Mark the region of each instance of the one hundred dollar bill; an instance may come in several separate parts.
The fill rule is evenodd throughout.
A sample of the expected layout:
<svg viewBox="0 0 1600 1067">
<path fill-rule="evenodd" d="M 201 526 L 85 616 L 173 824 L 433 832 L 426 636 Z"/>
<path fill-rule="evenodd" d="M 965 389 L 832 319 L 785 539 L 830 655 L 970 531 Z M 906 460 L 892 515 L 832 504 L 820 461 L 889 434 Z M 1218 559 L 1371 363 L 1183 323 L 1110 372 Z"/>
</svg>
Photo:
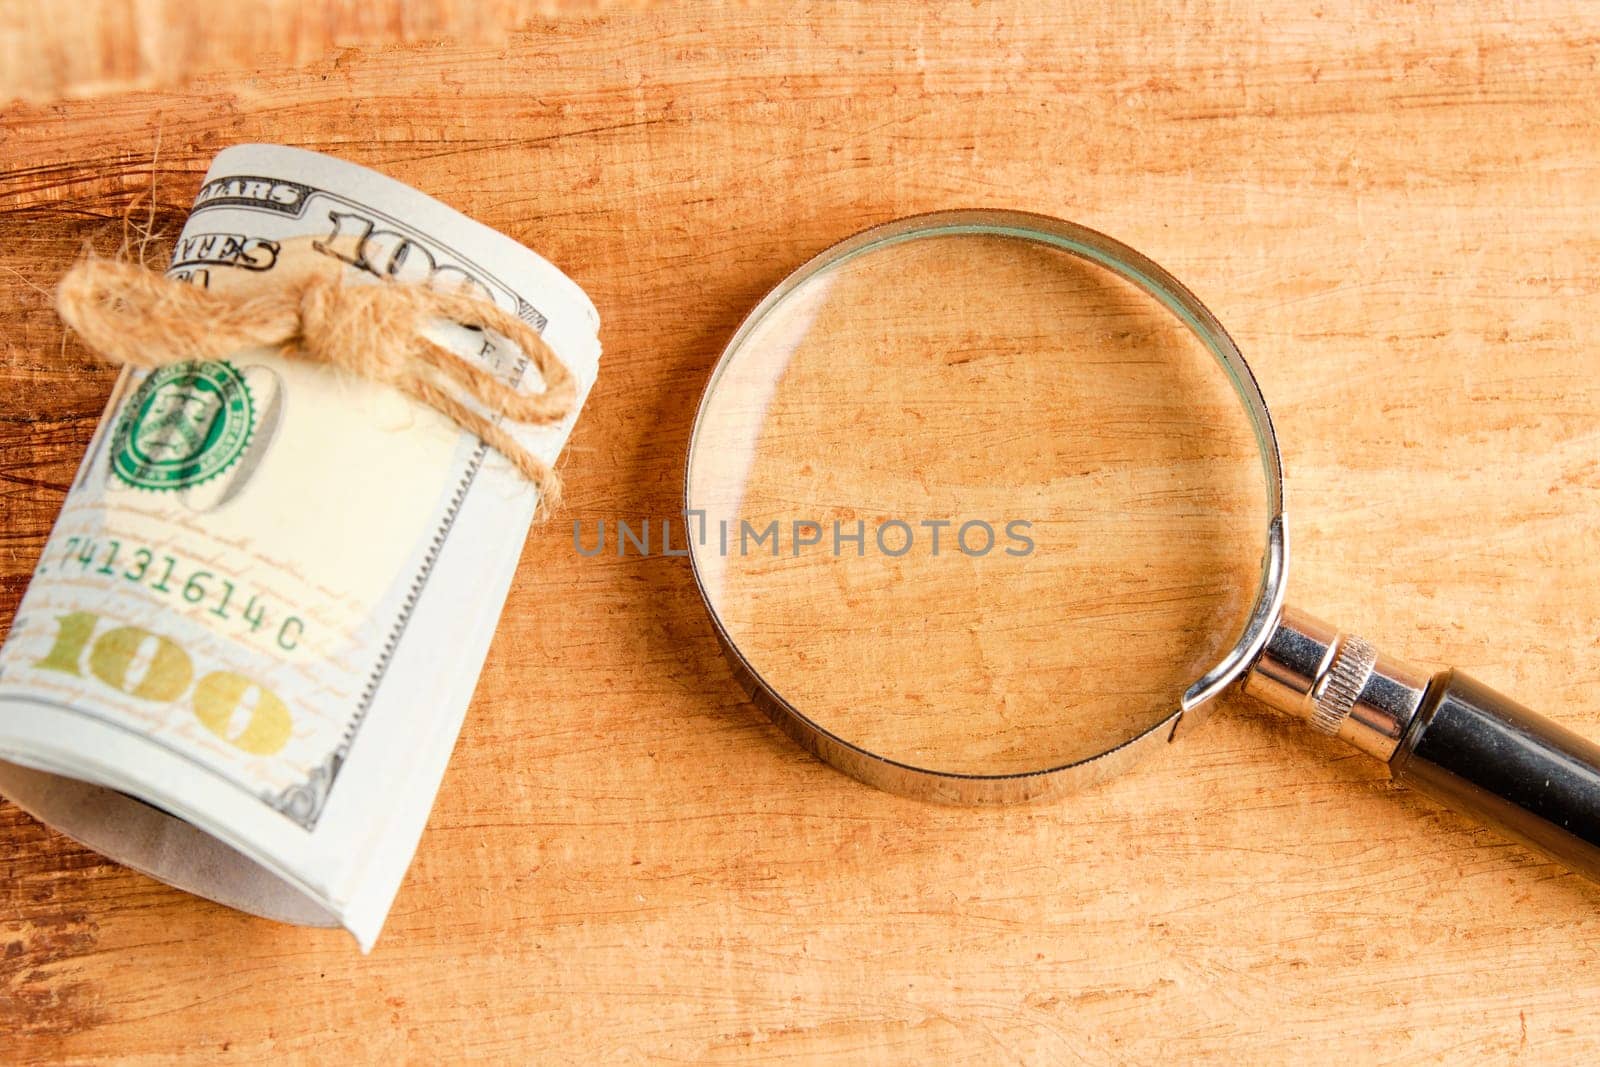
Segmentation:
<svg viewBox="0 0 1600 1067">
<path fill-rule="evenodd" d="M 370 949 L 408 866 L 463 719 L 537 504 L 537 491 L 480 440 L 388 387 L 263 348 L 121 375 L 0 652 L 0 792 L 56 828 L 119 861 L 216 901 L 287 922 L 343 926 Z M 552 265 L 512 240 L 389 178 L 336 159 L 286 147 L 242 144 L 217 155 L 176 244 L 169 275 L 216 290 L 277 283 L 302 271 L 340 269 L 353 284 L 391 278 L 422 285 L 465 286 L 535 326 L 588 393 L 599 365 L 598 314 L 581 289 Z M 527 357 L 502 337 L 440 321 L 430 336 L 526 392 L 543 388 Z M 577 413 L 557 426 L 507 428 L 536 455 L 553 464 Z"/>
</svg>

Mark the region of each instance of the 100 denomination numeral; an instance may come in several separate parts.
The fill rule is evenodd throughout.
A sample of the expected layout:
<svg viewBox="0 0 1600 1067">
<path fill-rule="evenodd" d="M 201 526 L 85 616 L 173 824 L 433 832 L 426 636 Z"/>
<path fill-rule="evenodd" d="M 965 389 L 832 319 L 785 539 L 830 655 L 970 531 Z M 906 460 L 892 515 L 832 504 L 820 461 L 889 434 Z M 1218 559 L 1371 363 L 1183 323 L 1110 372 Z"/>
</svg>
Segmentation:
<svg viewBox="0 0 1600 1067">
<path fill-rule="evenodd" d="M 102 618 L 92 612 L 79 611 L 57 616 L 58 631 L 52 649 L 33 666 L 83 679 L 85 665 L 90 675 L 115 691 L 139 699 L 159 703 L 175 703 L 187 694 L 193 714 L 212 733 L 243 751 L 256 755 L 271 755 L 282 749 L 289 737 L 293 721 L 285 703 L 269 689 L 227 669 L 208 672 L 196 680 L 194 663 L 188 653 L 171 639 L 134 625 L 119 625 L 95 635 Z"/>
</svg>

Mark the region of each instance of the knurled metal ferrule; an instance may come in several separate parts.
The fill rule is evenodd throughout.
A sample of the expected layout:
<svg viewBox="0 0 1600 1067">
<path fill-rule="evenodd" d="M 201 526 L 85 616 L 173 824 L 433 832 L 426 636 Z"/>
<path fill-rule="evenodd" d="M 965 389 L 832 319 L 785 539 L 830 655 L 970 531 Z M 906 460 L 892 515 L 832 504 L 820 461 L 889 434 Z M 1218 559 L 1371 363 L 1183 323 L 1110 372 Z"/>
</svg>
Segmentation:
<svg viewBox="0 0 1600 1067">
<path fill-rule="evenodd" d="M 1377 650 L 1360 636 L 1344 635 L 1338 642 L 1333 659 L 1321 681 L 1314 691 L 1314 701 L 1309 720 L 1313 728 L 1325 734 L 1336 736 L 1359 700 L 1377 662 Z"/>
<path fill-rule="evenodd" d="M 1422 702 L 1429 676 L 1407 665 L 1382 656 L 1365 639 L 1340 633 L 1336 628 L 1295 609 L 1285 607 L 1276 630 L 1244 679 L 1244 692 L 1269 705 L 1306 720 L 1316 731 L 1339 738 L 1361 751 L 1386 761 L 1391 757 Z"/>
</svg>

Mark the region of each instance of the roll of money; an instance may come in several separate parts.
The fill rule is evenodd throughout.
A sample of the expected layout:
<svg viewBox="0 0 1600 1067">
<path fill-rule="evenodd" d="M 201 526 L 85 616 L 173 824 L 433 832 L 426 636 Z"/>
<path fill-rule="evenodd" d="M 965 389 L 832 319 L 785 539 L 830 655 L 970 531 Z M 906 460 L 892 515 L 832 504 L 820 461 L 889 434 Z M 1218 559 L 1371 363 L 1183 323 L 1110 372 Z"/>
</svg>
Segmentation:
<svg viewBox="0 0 1600 1067">
<path fill-rule="evenodd" d="M 0 794 L 86 846 L 180 888 L 254 914 L 297 924 L 342 926 L 371 949 L 413 854 L 470 700 L 537 505 L 538 492 L 500 455 L 435 411 L 388 387 L 266 348 L 120 376 L 0 652 Z M 390 278 L 422 285 L 465 286 L 533 325 L 577 378 L 580 406 L 598 372 L 598 315 L 581 288 L 525 247 L 392 179 L 329 156 L 272 145 L 239 145 L 216 156 L 175 246 L 169 275 L 215 289 L 255 285 L 336 261 L 352 284 Z M 429 336 L 525 392 L 543 387 L 525 354 L 497 335 L 439 321 Z M 535 456 L 554 464 L 577 411 L 557 426 L 505 427 Z"/>
</svg>

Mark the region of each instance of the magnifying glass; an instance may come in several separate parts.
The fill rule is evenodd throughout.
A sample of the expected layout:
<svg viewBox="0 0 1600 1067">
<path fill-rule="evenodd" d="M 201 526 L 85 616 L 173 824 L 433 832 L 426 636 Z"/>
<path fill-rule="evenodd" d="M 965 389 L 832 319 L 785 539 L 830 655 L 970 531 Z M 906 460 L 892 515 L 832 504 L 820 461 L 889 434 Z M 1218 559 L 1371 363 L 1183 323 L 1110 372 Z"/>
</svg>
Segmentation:
<svg viewBox="0 0 1600 1067">
<path fill-rule="evenodd" d="M 1455 670 L 1430 675 L 1379 653 L 1367 642 L 1284 605 L 1288 552 L 1280 456 L 1269 413 L 1253 376 L 1227 331 L 1190 291 L 1157 264 L 1116 240 L 1063 220 L 1010 211 L 954 211 L 904 218 L 850 237 L 801 266 L 760 302 L 728 343 L 703 395 L 692 434 L 685 481 L 693 575 L 736 676 L 775 723 L 823 760 L 867 783 L 901 794 L 956 803 L 1017 802 L 1095 783 L 1191 730 L 1230 685 L 1388 764 L 1395 778 L 1600 881 L 1600 748 Z"/>
</svg>

